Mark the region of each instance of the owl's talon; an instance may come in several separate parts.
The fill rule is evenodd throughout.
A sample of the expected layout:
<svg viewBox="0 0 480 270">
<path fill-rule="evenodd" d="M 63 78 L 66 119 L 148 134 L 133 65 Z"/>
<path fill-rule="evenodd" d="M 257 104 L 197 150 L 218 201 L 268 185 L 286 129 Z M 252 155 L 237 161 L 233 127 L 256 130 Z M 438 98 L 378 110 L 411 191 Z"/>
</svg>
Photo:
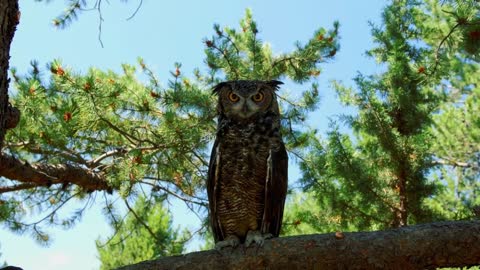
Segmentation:
<svg viewBox="0 0 480 270">
<path fill-rule="evenodd" d="M 248 247 L 253 243 L 255 242 L 259 247 L 263 246 L 265 240 L 268 239 L 272 238 L 273 236 L 271 233 L 263 234 L 259 231 L 249 231 L 247 234 L 245 242 L 245 246 Z"/>
<path fill-rule="evenodd" d="M 240 239 L 238 237 L 234 236 L 229 236 L 222 241 L 220 241 L 215 244 L 215 248 L 218 252 L 219 251 L 224 248 L 230 246 L 233 248 L 237 247 L 240 243 Z"/>
</svg>

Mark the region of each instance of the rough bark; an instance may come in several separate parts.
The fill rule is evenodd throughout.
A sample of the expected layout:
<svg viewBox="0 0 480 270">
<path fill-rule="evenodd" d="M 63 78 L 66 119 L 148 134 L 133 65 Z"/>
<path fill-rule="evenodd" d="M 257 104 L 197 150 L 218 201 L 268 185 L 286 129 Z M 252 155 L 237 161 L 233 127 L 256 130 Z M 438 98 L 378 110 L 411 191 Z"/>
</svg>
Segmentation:
<svg viewBox="0 0 480 270">
<path fill-rule="evenodd" d="M 382 231 L 345 233 L 334 233 L 277 238 L 266 241 L 263 248 L 252 247 L 248 248 L 239 247 L 233 250 L 228 248 L 219 252 L 212 250 L 158 259 L 118 268 L 122 270 L 175 269 L 186 269 L 190 270 L 203 269 L 404 269 L 434 269 L 438 267 L 454 267 L 480 265 L 480 221 L 450 221 L 411 226 Z"/>
<path fill-rule="evenodd" d="M 75 166 L 68 164 L 48 164 L 40 163 L 31 165 L 27 163 L 18 160 L 13 157 L 6 155 L 0 154 L 0 176 L 13 180 L 16 180 L 23 183 L 34 184 L 31 186 L 49 186 L 53 184 L 74 184 L 81 187 L 87 191 L 104 190 L 111 192 L 104 175 L 85 168 Z M 2 190 L 8 187 L 0 187 L 0 194 Z M 28 186 L 23 185 L 28 189 Z"/>
<path fill-rule="evenodd" d="M 18 110 L 10 106 L 8 100 L 8 84 L 9 86 L 8 74 L 10 54 L 10 46 L 16 29 L 16 25 L 18 24 L 20 15 L 18 5 L 18 0 L 2 0 L 0 3 L 0 149 L 2 149 L 5 135 L 7 128 L 15 127 L 18 122 L 19 117 Z"/>
</svg>

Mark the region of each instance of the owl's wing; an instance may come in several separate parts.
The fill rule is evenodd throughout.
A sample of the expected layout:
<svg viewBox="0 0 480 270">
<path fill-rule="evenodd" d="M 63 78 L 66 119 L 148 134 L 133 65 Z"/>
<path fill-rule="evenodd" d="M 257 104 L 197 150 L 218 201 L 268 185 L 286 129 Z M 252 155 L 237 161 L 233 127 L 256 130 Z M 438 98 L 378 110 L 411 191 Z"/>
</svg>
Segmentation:
<svg viewBox="0 0 480 270">
<path fill-rule="evenodd" d="M 288 185 L 288 156 L 283 143 L 278 151 L 271 150 L 268 160 L 268 171 L 265 192 L 265 205 L 261 230 L 262 233 L 272 233 L 275 237 L 279 235 L 282 223 L 284 207 Z"/>
<path fill-rule="evenodd" d="M 220 164 L 220 151 L 218 151 L 219 142 L 217 138 L 214 143 L 211 154 L 210 159 L 208 174 L 207 183 L 207 192 L 209 203 L 209 216 L 215 243 L 224 239 L 216 211 L 216 201 L 218 197 L 218 186 L 220 174 L 219 172 Z"/>
</svg>

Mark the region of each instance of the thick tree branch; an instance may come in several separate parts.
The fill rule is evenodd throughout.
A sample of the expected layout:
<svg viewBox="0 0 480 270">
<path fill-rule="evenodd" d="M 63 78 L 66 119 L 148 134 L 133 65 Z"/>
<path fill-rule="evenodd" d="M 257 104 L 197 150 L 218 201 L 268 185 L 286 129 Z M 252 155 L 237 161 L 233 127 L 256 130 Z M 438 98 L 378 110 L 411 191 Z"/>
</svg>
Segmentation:
<svg viewBox="0 0 480 270">
<path fill-rule="evenodd" d="M 450 267 L 480 265 L 480 221 L 450 221 L 411 226 L 382 231 L 345 233 L 334 233 L 277 238 L 266 241 L 263 248 L 250 247 L 245 249 L 240 247 L 233 250 L 229 248 L 219 252 L 213 250 L 193 253 L 144 262 L 120 268 L 121 270 L 176 269 L 186 269 L 190 270 L 201 269 L 405 269 L 434 269 L 438 267 Z"/>
<path fill-rule="evenodd" d="M 35 187 L 38 185 L 31 183 L 22 183 L 22 184 L 11 186 L 0 186 L 0 194 L 3 193 L 5 193 L 15 191 L 27 189 L 30 189 Z"/>
<path fill-rule="evenodd" d="M 68 164 L 46 164 L 42 163 L 34 164 L 25 163 L 11 156 L 4 154 L 0 154 L 0 176 L 3 177 L 25 183 L 32 183 L 37 185 L 35 186 L 49 186 L 53 184 L 75 184 L 90 192 L 98 190 L 105 190 L 111 193 L 111 189 L 108 185 L 104 175 L 85 168 L 75 166 Z"/>
</svg>

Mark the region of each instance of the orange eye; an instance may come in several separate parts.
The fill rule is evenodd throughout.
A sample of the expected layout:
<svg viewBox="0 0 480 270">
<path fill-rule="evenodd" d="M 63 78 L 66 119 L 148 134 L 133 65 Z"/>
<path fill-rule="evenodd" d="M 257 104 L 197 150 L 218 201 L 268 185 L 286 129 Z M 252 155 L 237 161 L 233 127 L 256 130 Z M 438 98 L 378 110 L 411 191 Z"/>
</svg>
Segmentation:
<svg viewBox="0 0 480 270">
<path fill-rule="evenodd" d="M 232 92 L 230 92 L 228 96 L 229 100 L 232 102 L 238 102 L 240 98 L 239 97 L 239 96 Z"/>
<path fill-rule="evenodd" d="M 257 102 L 261 102 L 264 98 L 264 94 L 261 92 L 259 92 L 253 96 L 252 99 L 253 101 Z"/>
</svg>

